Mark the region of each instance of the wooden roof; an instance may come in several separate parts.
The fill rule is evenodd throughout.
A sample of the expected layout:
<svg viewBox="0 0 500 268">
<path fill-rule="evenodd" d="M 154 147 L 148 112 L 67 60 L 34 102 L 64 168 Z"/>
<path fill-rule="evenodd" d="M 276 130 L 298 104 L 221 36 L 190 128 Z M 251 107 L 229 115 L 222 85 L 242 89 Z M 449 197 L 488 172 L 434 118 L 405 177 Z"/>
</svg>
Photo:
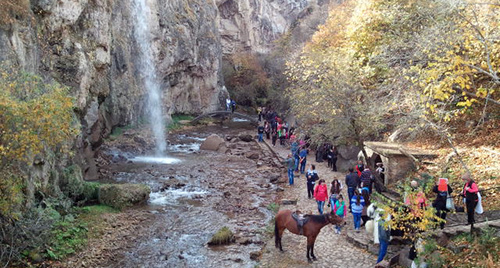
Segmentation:
<svg viewBox="0 0 500 268">
<path fill-rule="evenodd" d="M 426 157 L 437 157 L 437 154 L 430 150 L 419 149 L 409 148 L 402 144 L 389 142 L 373 142 L 364 142 L 365 146 L 369 148 L 379 155 L 387 156 L 392 155 L 411 155 L 417 158 Z"/>
</svg>

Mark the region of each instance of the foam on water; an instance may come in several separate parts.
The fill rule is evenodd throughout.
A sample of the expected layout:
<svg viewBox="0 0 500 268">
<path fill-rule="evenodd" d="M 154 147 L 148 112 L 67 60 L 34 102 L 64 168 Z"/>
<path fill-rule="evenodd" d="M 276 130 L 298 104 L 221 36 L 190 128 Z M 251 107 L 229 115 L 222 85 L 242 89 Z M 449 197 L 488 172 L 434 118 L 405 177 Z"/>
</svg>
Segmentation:
<svg viewBox="0 0 500 268">
<path fill-rule="evenodd" d="M 180 152 L 187 153 L 195 151 L 199 151 L 200 149 L 201 144 L 199 143 L 191 143 L 187 144 L 178 144 L 169 146 L 169 151 L 174 152 Z"/>
<path fill-rule="evenodd" d="M 140 157 L 135 157 L 131 159 L 134 162 L 147 163 L 166 164 L 173 164 L 181 162 L 181 160 L 179 159 L 174 158 L 170 157 L 163 157 L 145 156 L 138 156 Z"/>
<path fill-rule="evenodd" d="M 151 192 L 149 196 L 149 203 L 155 205 L 167 205 L 176 204 L 177 199 L 182 198 L 190 198 L 201 195 L 205 195 L 209 192 L 199 189 L 193 188 L 189 189 L 185 188 L 179 189 L 167 190 L 160 192 Z"/>
<path fill-rule="evenodd" d="M 248 119 L 238 118 L 233 118 L 232 121 L 235 122 L 249 122 L 249 120 Z"/>
</svg>

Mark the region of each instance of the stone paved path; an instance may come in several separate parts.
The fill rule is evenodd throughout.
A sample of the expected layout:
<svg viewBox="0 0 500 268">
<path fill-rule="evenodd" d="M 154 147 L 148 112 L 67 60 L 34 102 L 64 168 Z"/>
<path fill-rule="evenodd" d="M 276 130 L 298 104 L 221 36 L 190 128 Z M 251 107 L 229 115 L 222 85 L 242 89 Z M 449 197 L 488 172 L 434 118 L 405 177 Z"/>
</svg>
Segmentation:
<svg viewBox="0 0 500 268">
<path fill-rule="evenodd" d="M 355 247 L 345 239 L 346 232 L 353 229 L 352 215 L 348 213 L 346 221 L 347 225 L 343 227 L 342 234 L 335 234 L 333 225 L 329 225 L 323 228 L 316 241 L 315 246 L 315 255 L 319 259 L 312 264 L 308 264 L 306 256 L 306 237 L 292 234 L 286 230 L 283 236 L 282 242 L 284 253 L 279 252 L 274 246 L 274 239 L 267 244 L 263 251 L 260 267 L 302 267 L 357 268 L 374 267 L 377 257 L 364 250 Z M 297 205 L 281 205 L 279 209 L 284 209 L 299 210 L 305 213 L 318 214 L 317 205 L 314 199 L 308 199 L 307 195 L 306 180 L 305 175 L 301 174 L 295 178 L 294 186 L 290 187 L 286 183 L 283 199 L 297 199 Z M 329 169 L 326 162 L 320 163 L 316 163 L 314 154 L 310 153 L 308 157 L 308 163 L 316 164 L 316 169 L 320 178 L 325 180 L 328 187 L 335 176 L 344 184 L 345 178 L 345 174 L 338 172 L 334 172 Z M 289 149 L 277 145 L 274 149 L 283 159 L 289 153 Z M 346 187 L 344 187 L 342 194 L 347 201 L 347 196 Z M 325 211 L 331 211 L 325 204 Z"/>
</svg>

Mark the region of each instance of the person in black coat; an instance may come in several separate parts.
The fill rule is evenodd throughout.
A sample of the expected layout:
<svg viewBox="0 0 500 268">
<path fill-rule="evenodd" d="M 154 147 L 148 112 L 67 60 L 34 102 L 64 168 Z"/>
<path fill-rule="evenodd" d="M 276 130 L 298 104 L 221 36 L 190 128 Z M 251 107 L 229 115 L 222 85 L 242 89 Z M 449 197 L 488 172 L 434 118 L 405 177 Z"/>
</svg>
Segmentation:
<svg viewBox="0 0 500 268">
<path fill-rule="evenodd" d="M 438 182 L 437 183 L 433 188 L 433 192 L 437 194 L 436 198 L 433 204 L 437 211 L 436 214 L 439 217 L 444 220 L 446 220 L 446 216 L 449 211 L 446 207 L 446 202 L 448 197 L 453 191 L 453 190 L 448 184 L 448 179 L 444 178 L 439 178 Z M 440 226 L 442 230 L 444 228 L 445 222 L 441 222 Z"/>
</svg>

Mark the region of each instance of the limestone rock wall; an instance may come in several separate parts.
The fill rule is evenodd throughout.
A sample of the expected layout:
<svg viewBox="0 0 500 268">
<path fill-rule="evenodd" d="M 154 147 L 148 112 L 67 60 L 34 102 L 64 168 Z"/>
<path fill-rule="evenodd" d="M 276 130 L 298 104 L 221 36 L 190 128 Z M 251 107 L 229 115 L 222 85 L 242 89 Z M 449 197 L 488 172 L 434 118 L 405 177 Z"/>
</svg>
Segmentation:
<svg viewBox="0 0 500 268">
<path fill-rule="evenodd" d="M 315 29 L 315 27 L 326 19 L 327 15 L 329 0 L 216 0 L 219 11 L 220 29 L 221 40 L 224 54 L 228 55 L 243 51 L 248 51 L 262 53 L 270 52 L 274 41 L 293 28 L 300 27 L 305 18 L 310 16 L 316 17 L 317 23 L 313 22 L 305 27 L 312 27 L 306 35 L 310 36 Z"/>
</svg>

